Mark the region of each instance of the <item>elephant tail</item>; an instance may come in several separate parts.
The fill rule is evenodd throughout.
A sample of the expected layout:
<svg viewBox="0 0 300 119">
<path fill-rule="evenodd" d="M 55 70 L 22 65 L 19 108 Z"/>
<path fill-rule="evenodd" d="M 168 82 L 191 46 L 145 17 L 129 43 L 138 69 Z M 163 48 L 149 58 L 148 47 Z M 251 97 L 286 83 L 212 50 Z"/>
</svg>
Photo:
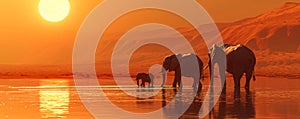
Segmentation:
<svg viewBox="0 0 300 119">
<path fill-rule="evenodd" d="M 202 81 L 204 81 L 204 77 L 205 79 L 204 74 L 204 70 L 206 70 L 209 66 L 209 64 L 208 64 L 205 66 L 204 67 L 201 71 L 200 75 L 202 76 L 200 77 Z"/>
<path fill-rule="evenodd" d="M 253 77 L 253 81 L 256 81 L 256 78 L 254 74 Z"/>
<path fill-rule="evenodd" d="M 205 70 L 209 67 L 209 64 L 208 64 L 202 69 Z"/>
<path fill-rule="evenodd" d="M 253 76 L 253 81 L 256 81 L 256 79 L 254 71 L 253 70 L 252 78 Z"/>
</svg>

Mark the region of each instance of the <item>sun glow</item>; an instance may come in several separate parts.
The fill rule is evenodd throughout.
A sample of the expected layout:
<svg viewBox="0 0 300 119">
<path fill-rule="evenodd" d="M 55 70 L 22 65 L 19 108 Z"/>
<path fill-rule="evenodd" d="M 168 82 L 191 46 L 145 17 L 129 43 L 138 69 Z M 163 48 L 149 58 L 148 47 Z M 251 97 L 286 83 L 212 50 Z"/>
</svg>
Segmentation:
<svg viewBox="0 0 300 119">
<path fill-rule="evenodd" d="M 69 0 L 40 0 L 38 8 L 40 13 L 42 17 L 48 21 L 53 22 L 57 22 L 61 21 L 67 17 L 70 11 L 70 5 Z"/>
</svg>

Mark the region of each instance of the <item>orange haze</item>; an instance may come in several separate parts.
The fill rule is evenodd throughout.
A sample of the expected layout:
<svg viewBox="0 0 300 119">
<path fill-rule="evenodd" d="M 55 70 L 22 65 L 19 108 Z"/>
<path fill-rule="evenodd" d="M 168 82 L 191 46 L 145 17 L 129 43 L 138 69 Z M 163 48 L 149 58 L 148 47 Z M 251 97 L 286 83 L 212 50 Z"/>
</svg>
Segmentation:
<svg viewBox="0 0 300 119">
<path fill-rule="evenodd" d="M 70 0 L 71 4 L 71 12 L 65 20 L 57 23 L 51 23 L 46 21 L 39 15 L 37 7 L 39 0 L 0 0 L 0 12 L 1 16 L 0 23 L 0 64 L 67 64 L 71 63 L 72 50 L 73 44 L 77 31 L 84 19 L 93 8 L 103 0 Z M 216 22 L 231 22 L 245 18 L 254 16 L 275 8 L 287 1 L 292 1 L 290 0 L 274 0 L 270 1 L 252 0 L 243 1 L 237 0 L 198 0 L 198 2 L 206 8 Z"/>
</svg>

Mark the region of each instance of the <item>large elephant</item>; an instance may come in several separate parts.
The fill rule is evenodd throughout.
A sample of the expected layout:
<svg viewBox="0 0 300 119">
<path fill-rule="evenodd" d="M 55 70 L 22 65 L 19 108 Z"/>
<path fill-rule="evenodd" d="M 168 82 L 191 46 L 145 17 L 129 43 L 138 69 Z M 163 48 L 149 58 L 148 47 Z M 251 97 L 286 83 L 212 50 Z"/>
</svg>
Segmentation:
<svg viewBox="0 0 300 119">
<path fill-rule="evenodd" d="M 233 75 L 235 86 L 236 90 L 240 88 L 240 80 L 244 73 L 246 74 L 246 81 L 245 88 L 248 89 L 249 89 L 250 85 L 250 81 L 253 76 L 253 80 L 255 80 L 254 69 L 256 63 L 256 59 L 255 55 L 250 49 L 243 45 L 237 45 L 223 44 L 225 45 L 220 47 L 215 45 L 214 45 L 209 54 L 210 60 L 209 64 L 211 77 L 213 75 L 212 73 L 213 69 L 211 69 L 211 61 L 213 61 L 212 59 L 224 54 L 225 56 L 226 54 L 226 71 Z M 221 50 L 224 52 L 217 52 Z M 210 54 L 215 54 L 213 55 Z"/>
<path fill-rule="evenodd" d="M 200 81 L 199 80 L 203 72 L 203 63 L 202 61 L 197 55 L 193 54 L 174 54 L 169 56 L 168 56 L 164 59 L 163 63 L 162 72 L 163 82 L 161 86 L 163 87 L 165 83 L 166 77 L 166 72 L 169 72 L 174 71 L 175 73 L 175 77 L 173 83 L 173 87 L 176 87 L 178 83 L 178 85 L 181 89 L 182 88 L 181 77 L 182 75 L 188 77 L 192 77 L 194 80 L 193 86 L 195 90 L 197 87 L 197 83 L 199 82 L 198 90 L 202 88 L 202 85 Z"/>
</svg>

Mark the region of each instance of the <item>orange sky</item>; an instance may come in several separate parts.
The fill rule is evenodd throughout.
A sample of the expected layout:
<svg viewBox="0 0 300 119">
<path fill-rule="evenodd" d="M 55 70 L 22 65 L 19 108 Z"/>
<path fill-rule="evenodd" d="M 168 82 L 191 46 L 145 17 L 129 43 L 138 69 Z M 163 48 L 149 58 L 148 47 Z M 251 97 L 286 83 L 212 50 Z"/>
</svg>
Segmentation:
<svg viewBox="0 0 300 119">
<path fill-rule="evenodd" d="M 39 0 L 0 0 L 0 12 L 1 16 L 0 23 L 0 64 L 62 64 L 71 63 L 71 59 L 73 43 L 78 29 L 83 20 L 86 16 L 101 0 L 70 0 L 71 4 L 71 11 L 68 17 L 61 22 L 53 23 L 46 21 L 39 15 L 38 8 Z M 200 4 L 204 6 L 216 22 L 231 22 L 245 18 L 252 17 L 273 9 L 288 1 L 293 1 L 291 0 L 238 0 L 197 0 Z M 296 1 L 300 0 L 293 0 Z"/>
</svg>

